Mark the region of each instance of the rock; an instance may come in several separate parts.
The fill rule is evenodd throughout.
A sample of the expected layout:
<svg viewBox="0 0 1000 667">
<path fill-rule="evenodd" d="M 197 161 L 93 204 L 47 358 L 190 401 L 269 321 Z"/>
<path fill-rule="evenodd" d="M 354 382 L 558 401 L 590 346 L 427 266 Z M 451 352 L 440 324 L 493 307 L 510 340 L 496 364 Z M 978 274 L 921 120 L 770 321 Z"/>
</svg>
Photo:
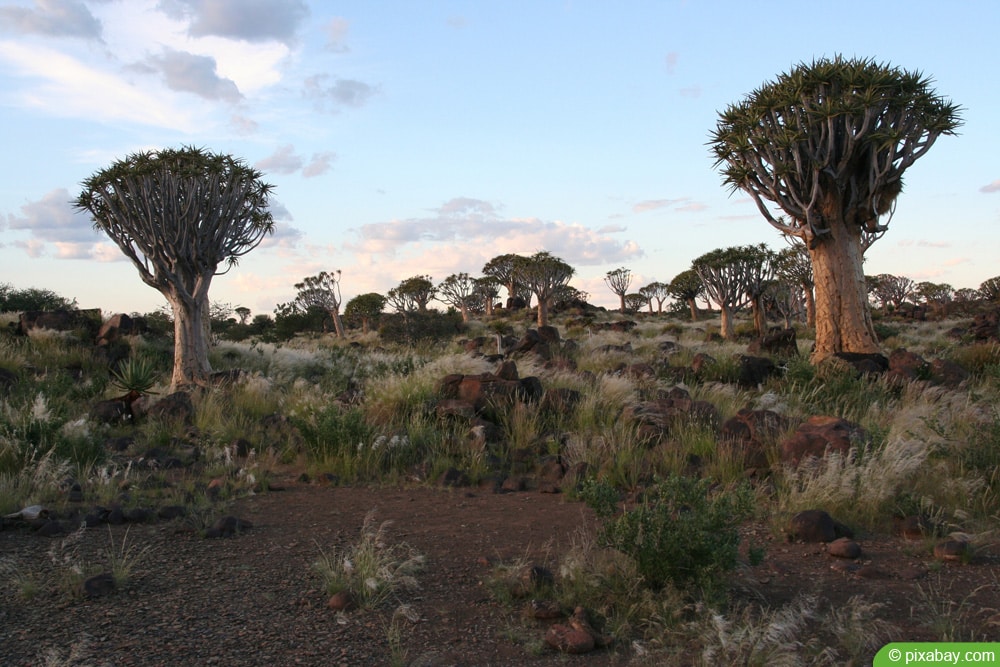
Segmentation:
<svg viewBox="0 0 1000 667">
<path fill-rule="evenodd" d="M 146 413 L 148 417 L 174 421 L 181 421 L 184 423 L 190 423 L 193 417 L 194 411 L 189 392 L 183 391 L 179 391 L 168 395 L 150 405 Z"/>
<path fill-rule="evenodd" d="M 924 359 L 915 353 L 907 351 L 905 348 L 899 348 L 890 353 L 889 360 L 889 371 L 894 377 L 903 379 L 909 381 L 928 378 L 930 366 Z"/>
<path fill-rule="evenodd" d="M 839 537 L 853 537 L 852 531 L 842 524 L 836 521 L 826 512 L 822 510 L 813 509 L 800 512 L 791 519 L 788 530 L 789 539 L 810 543 L 831 543 Z"/>
<path fill-rule="evenodd" d="M 930 365 L 930 374 L 931 380 L 934 384 L 941 385 L 946 387 L 955 388 L 959 386 L 969 378 L 969 373 L 958 364 L 949 360 L 941 359 L 933 359 Z"/>
<path fill-rule="evenodd" d="M 858 559 L 861 555 L 861 547 L 857 542 L 846 537 L 842 537 L 834 540 L 829 543 L 827 549 L 828 554 L 834 557 L 849 559 Z"/>
<path fill-rule="evenodd" d="M 799 356 L 795 330 L 790 328 L 784 330 L 768 333 L 750 343 L 747 350 L 750 355 L 766 354 L 781 359 L 789 359 Z"/>
<path fill-rule="evenodd" d="M 524 615 L 529 618 L 543 620 L 547 620 L 564 617 L 560 604 L 553 600 L 545 600 L 533 599 L 525 606 Z"/>
<path fill-rule="evenodd" d="M 739 372 L 738 385 L 743 388 L 749 389 L 753 389 L 764 383 L 770 377 L 777 374 L 778 370 L 774 362 L 770 359 L 766 357 L 758 357 L 741 355 L 739 359 Z"/>
<path fill-rule="evenodd" d="M 0 396 L 7 396 L 19 381 L 19 377 L 15 372 L 5 368 L 0 367 Z"/>
<path fill-rule="evenodd" d="M 88 578 L 81 583 L 81 592 L 84 597 L 91 598 L 107 596 L 113 594 L 117 588 L 112 573 L 105 572 Z"/>
<path fill-rule="evenodd" d="M 699 352 L 693 358 L 689 369 L 697 376 L 705 367 L 715 363 L 716 361 L 714 358 L 707 354 Z"/>
<path fill-rule="evenodd" d="M 939 561 L 952 562 L 958 562 L 967 560 L 969 556 L 969 546 L 968 542 L 958 539 L 949 539 L 936 543 L 933 550 L 934 558 Z"/>
<path fill-rule="evenodd" d="M 743 453 L 744 465 L 751 470 L 759 470 L 768 468 L 766 447 L 787 429 L 788 421 L 779 413 L 768 410 L 755 410 L 744 408 L 724 423 L 721 428 L 720 439 L 736 445 Z"/>
<path fill-rule="evenodd" d="M 327 607 L 334 611 L 350 611 L 357 608 L 357 602 L 355 597 L 350 591 L 342 590 L 332 595 L 327 602 Z"/>
<path fill-rule="evenodd" d="M 452 467 L 447 469 L 438 477 L 437 481 L 438 485 L 448 487 L 466 487 L 470 485 L 470 480 L 468 476 L 465 472 Z"/>
<path fill-rule="evenodd" d="M 880 375 L 889 370 L 889 361 L 884 355 L 877 353 L 866 354 L 866 353 L 837 352 L 832 356 L 847 363 L 851 366 L 861 375 Z"/>
<path fill-rule="evenodd" d="M 162 507 L 157 511 L 157 515 L 160 519 L 167 520 L 171 520 L 177 518 L 181 518 L 187 515 L 187 509 L 182 505 L 167 505 Z"/>
<path fill-rule="evenodd" d="M 231 515 L 227 515 L 219 519 L 209 528 L 205 532 L 204 538 L 210 538 L 231 537 L 251 530 L 253 526 L 251 522 L 243 520 Z"/>
<path fill-rule="evenodd" d="M 896 533 L 906 539 L 913 540 L 919 540 L 934 533 L 934 526 L 925 518 L 920 516 L 913 515 L 894 519 L 894 525 Z"/>
<path fill-rule="evenodd" d="M 810 457 L 822 458 L 829 452 L 836 452 L 845 456 L 852 447 L 862 443 L 868 438 L 867 434 L 859 425 L 837 417 L 827 416 L 814 416 L 809 418 L 788 438 L 781 443 L 780 448 L 782 460 L 795 465 Z"/>
<path fill-rule="evenodd" d="M 122 336 L 133 335 L 140 333 L 137 324 L 128 314 L 119 313 L 111 316 L 107 321 L 102 324 L 98 331 L 96 338 L 96 344 L 99 346 L 105 346 L 117 342 Z"/>
<path fill-rule="evenodd" d="M 556 624 L 550 627 L 545 636 L 545 642 L 551 647 L 561 652 L 569 654 L 581 654 L 586 653 L 594 649 L 595 645 L 594 637 L 585 631 L 576 629 L 568 625 Z"/>
<path fill-rule="evenodd" d="M 60 521 L 53 519 L 38 519 L 39 524 L 36 529 L 36 534 L 40 536 L 49 537 L 54 537 L 63 535 L 68 532 L 67 528 Z"/>
</svg>

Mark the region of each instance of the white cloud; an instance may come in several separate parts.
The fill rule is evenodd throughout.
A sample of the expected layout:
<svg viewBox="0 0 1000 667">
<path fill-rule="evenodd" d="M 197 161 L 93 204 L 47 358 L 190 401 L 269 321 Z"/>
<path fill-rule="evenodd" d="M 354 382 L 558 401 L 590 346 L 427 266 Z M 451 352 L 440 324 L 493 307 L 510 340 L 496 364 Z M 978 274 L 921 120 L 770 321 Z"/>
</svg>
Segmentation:
<svg viewBox="0 0 1000 667">
<path fill-rule="evenodd" d="M 34 8 L 11 6 L 0 7 L 0 28 L 16 34 L 27 33 L 35 33 L 53 37 L 74 37 L 86 39 L 99 40 L 101 36 L 101 23 L 93 15 L 83 2 L 76 0 L 34 0 Z"/>
<path fill-rule="evenodd" d="M 29 85 L 20 91 L 8 93 L 7 97 L 22 106 L 55 116 L 91 119 L 106 123 L 127 122 L 173 129 L 186 132 L 196 128 L 192 113 L 184 107 L 175 107 L 162 90 L 152 87 L 135 85 L 115 74 L 97 69 L 61 52 L 41 46 L 5 41 L 0 43 L 0 60 L 9 64 L 15 73 L 30 80 Z"/>
<path fill-rule="evenodd" d="M 290 143 L 277 148 L 271 155 L 258 161 L 255 165 L 255 168 L 264 172 L 271 172 L 283 174 L 290 174 L 295 172 L 302 168 L 303 164 L 303 158 L 295 153 L 294 148 Z"/>
<path fill-rule="evenodd" d="M 21 216 L 10 214 L 8 218 L 9 229 L 29 231 L 33 238 L 43 242 L 64 243 L 93 243 L 101 236 L 94 230 L 88 216 L 75 210 L 72 206 L 70 193 L 64 187 L 50 191 L 37 201 L 21 205 Z"/>
<path fill-rule="evenodd" d="M 307 78 L 304 82 L 304 94 L 306 98 L 312 100 L 321 111 L 328 111 L 335 112 L 344 107 L 359 108 L 363 106 L 378 92 L 378 88 L 357 80 L 336 78 L 329 84 L 331 77 L 326 74 L 319 74 Z"/>
<path fill-rule="evenodd" d="M 980 192 L 989 193 L 1000 192 L 1000 178 L 980 188 Z"/>
</svg>

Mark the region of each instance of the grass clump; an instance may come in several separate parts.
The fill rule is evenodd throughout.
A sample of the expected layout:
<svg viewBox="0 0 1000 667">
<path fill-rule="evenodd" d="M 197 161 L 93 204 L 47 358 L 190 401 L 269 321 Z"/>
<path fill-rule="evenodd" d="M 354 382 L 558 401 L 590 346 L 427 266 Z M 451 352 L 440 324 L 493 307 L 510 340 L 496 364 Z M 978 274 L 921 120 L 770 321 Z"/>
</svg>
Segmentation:
<svg viewBox="0 0 1000 667">
<path fill-rule="evenodd" d="M 371 510 L 366 516 L 358 539 L 355 543 L 328 551 L 321 550 L 320 558 L 312 565 L 323 580 L 326 592 L 331 595 L 343 592 L 349 593 L 360 608 L 375 608 L 396 597 L 400 591 L 419 589 L 416 575 L 424 566 L 425 558 L 406 543 L 390 544 L 386 538 L 391 521 L 376 522 L 375 511 Z"/>
</svg>

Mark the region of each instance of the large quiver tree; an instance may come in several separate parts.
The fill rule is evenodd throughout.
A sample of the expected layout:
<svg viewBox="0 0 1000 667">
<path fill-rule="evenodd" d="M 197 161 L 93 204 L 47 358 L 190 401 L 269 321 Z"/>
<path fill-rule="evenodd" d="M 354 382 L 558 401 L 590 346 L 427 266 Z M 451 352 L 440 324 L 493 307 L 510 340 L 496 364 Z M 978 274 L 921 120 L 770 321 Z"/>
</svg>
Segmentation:
<svg viewBox="0 0 1000 667">
<path fill-rule="evenodd" d="M 186 147 L 135 153 L 94 174 L 82 183 L 83 190 L 73 205 L 92 214 L 95 227 L 105 232 L 134 264 L 144 282 L 162 293 L 173 310 L 175 337 L 174 367 L 171 382 L 172 388 L 205 382 L 212 370 L 208 358 L 208 295 L 212 280 L 223 264 L 226 272 L 274 230 L 268 203 L 272 186 L 261 181 L 262 174 L 229 155 L 212 154 L 200 148 Z"/>
<path fill-rule="evenodd" d="M 816 335 L 813 362 L 840 352 L 874 353 L 879 350 L 868 309 L 862 262 L 864 249 L 885 231 L 897 197 L 902 190 L 902 173 L 929 150 L 939 136 L 954 133 L 960 124 L 958 107 L 933 93 L 928 78 L 866 59 L 845 59 L 838 57 L 800 65 L 723 111 L 710 142 L 726 183 L 751 195 L 765 219 L 783 233 L 801 238 L 810 251 L 816 290 Z"/>
</svg>

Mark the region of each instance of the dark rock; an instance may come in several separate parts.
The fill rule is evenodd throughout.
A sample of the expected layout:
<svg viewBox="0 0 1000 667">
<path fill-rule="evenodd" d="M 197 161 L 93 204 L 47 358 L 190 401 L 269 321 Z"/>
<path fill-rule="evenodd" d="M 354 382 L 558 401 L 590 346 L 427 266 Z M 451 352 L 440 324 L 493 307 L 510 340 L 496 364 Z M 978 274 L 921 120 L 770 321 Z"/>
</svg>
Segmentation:
<svg viewBox="0 0 1000 667">
<path fill-rule="evenodd" d="M 545 600 L 533 599 L 525 606 L 524 615 L 529 618 L 544 620 L 549 620 L 563 617 L 564 615 L 561 607 L 559 603 L 553 600 Z"/>
<path fill-rule="evenodd" d="M 840 537 L 854 538 L 849 528 L 836 521 L 826 512 L 822 510 L 805 510 L 792 517 L 788 530 L 789 539 L 810 543 L 829 543 Z"/>
<path fill-rule="evenodd" d="M 837 352 L 832 356 L 846 362 L 856 370 L 860 375 L 879 375 L 889 371 L 889 361 L 884 355 L 877 353 L 868 354 L 864 353 Z"/>
<path fill-rule="evenodd" d="M 751 389 L 755 388 L 764 383 L 770 377 L 778 373 L 777 367 L 771 359 L 764 357 L 758 357 L 741 355 L 739 359 L 739 374 L 738 383 L 740 387 Z"/>
<path fill-rule="evenodd" d="M 35 531 L 39 536 L 48 537 L 54 537 L 63 535 L 68 532 L 67 527 L 60 521 L 53 519 L 38 519 L 39 524 Z"/>
<path fill-rule="evenodd" d="M 179 391 L 168 395 L 150 405 L 146 413 L 148 417 L 174 421 L 181 421 L 185 423 L 190 423 L 193 417 L 193 407 L 189 393 L 185 391 Z"/>
<path fill-rule="evenodd" d="M 158 508 L 157 515 L 160 519 L 167 520 L 171 520 L 177 518 L 181 518 L 187 516 L 187 509 L 182 505 L 168 505 Z"/>
<path fill-rule="evenodd" d="M 102 597 L 110 595 L 115 592 L 117 587 L 113 575 L 107 571 L 84 580 L 81 585 L 81 592 L 84 597 L 91 598 Z"/>
<path fill-rule="evenodd" d="M 957 363 L 944 359 L 933 359 L 930 364 L 930 377 L 932 382 L 936 384 L 951 388 L 955 388 L 959 386 L 969 378 L 969 373 Z"/>
<path fill-rule="evenodd" d="M 750 343 L 747 352 L 752 355 L 767 355 L 785 360 L 799 356 L 795 330 L 790 328 L 779 331 L 768 333 Z"/>
<path fill-rule="evenodd" d="M 439 486 L 454 487 L 466 487 L 470 485 L 470 481 L 468 475 L 464 472 L 455 468 L 447 468 L 438 478 L 437 482 Z"/>
<path fill-rule="evenodd" d="M 204 538 L 212 538 L 231 537 L 242 533 L 249 532 L 253 527 L 251 522 L 241 519 L 231 515 L 227 515 L 219 519 L 210 527 L 205 532 Z"/>
</svg>

